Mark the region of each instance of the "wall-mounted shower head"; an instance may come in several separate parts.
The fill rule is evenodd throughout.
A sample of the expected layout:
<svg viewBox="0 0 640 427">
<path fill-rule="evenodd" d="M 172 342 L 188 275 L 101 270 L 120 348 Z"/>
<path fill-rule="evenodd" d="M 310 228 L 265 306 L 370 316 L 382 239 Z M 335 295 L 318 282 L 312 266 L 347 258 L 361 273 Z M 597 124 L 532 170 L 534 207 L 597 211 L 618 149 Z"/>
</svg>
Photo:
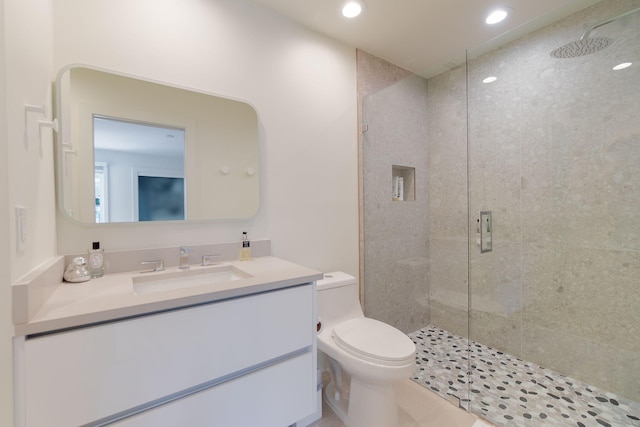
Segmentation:
<svg viewBox="0 0 640 427">
<path fill-rule="evenodd" d="M 612 39 L 605 37 L 590 38 L 583 38 L 577 41 L 571 42 L 555 49 L 551 52 L 551 56 L 558 59 L 573 58 L 591 54 L 608 47 L 611 43 Z"/>
<path fill-rule="evenodd" d="M 612 39 L 605 37 L 598 37 L 590 38 L 589 35 L 593 30 L 635 12 L 640 11 L 640 7 L 594 25 L 587 30 L 578 41 L 571 42 L 555 49 L 550 54 L 552 57 L 561 59 L 578 57 L 594 53 L 607 47 L 612 43 Z"/>
</svg>

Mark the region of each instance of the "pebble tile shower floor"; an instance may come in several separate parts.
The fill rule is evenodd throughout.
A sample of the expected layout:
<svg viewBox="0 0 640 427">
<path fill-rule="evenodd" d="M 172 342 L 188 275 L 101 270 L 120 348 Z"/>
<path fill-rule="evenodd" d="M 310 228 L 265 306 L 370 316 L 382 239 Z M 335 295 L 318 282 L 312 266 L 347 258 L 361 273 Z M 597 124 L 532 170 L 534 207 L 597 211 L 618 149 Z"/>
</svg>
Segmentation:
<svg viewBox="0 0 640 427">
<path fill-rule="evenodd" d="M 413 380 L 447 399 L 453 396 L 460 398 L 461 406 L 483 417 L 498 426 L 510 426 L 563 427 L 568 426 L 591 427 L 609 426 L 613 427 L 640 426 L 640 404 L 597 388 L 491 348 L 474 342 L 468 350 L 467 339 L 432 326 L 428 326 L 409 335 L 416 345 L 416 356 L 417 370 Z M 470 381 L 471 401 L 467 394 L 467 382 Z M 467 380 L 470 359 L 472 375 Z"/>
</svg>

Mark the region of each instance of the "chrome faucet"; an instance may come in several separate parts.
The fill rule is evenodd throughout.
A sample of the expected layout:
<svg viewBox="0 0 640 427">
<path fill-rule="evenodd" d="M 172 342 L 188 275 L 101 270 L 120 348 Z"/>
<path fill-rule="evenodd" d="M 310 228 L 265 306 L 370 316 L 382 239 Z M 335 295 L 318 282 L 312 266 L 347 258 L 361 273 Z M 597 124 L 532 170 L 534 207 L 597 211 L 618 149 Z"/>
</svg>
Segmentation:
<svg viewBox="0 0 640 427">
<path fill-rule="evenodd" d="M 190 248 L 185 246 L 181 246 L 180 249 L 180 261 L 179 268 L 181 269 L 185 269 L 189 268 L 189 257 L 191 253 L 191 249 Z"/>
</svg>

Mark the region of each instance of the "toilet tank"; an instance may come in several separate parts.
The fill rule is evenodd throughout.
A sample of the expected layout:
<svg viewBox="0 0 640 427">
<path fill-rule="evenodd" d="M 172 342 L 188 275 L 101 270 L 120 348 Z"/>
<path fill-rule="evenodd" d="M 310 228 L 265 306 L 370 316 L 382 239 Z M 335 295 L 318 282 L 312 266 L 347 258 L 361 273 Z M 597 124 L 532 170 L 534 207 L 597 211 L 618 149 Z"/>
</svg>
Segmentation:
<svg viewBox="0 0 640 427">
<path fill-rule="evenodd" d="M 317 312 L 323 328 L 354 318 L 365 317 L 360 304 L 358 283 L 354 277 L 343 272 L 330 272 L 325 274 L 323 279 L 317 281 Z"/>
</svg>

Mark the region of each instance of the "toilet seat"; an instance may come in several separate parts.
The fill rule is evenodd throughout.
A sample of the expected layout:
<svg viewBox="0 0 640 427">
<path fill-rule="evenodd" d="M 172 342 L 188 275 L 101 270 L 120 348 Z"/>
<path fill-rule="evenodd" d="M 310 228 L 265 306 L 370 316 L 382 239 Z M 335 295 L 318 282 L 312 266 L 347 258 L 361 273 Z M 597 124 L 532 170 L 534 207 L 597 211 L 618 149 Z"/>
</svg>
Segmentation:
<svg viewBox="0 0 640 427">
<path fill-rule="evenodd" d="M 357 318 L 340 323 L 333 328 L 333 338 L 339 348 L 357 357 L 380 364 L 394 366 L 412 363 L 415 357 L 415 345 L 410 338 L 396 328 L 374 319 L 366 318 Z"/>
</svg>

